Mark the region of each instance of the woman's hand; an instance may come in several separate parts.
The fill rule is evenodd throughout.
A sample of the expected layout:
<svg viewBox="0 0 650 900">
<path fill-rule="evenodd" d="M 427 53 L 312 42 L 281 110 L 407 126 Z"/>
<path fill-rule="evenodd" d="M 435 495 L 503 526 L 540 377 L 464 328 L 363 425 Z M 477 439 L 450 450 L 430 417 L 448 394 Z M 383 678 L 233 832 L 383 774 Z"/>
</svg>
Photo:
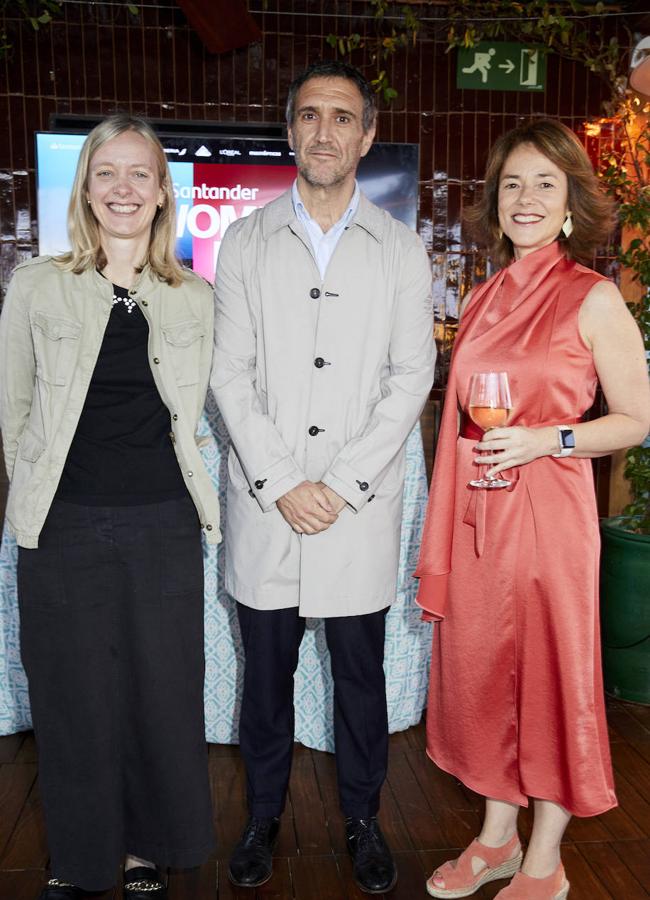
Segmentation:
<svg viewBox="0 0 650 900">
<path fill-rule="evenodd" d="M 557 429 L 553 426 L 537 428 L 521 426 L 494 428 L 485 432 L 479 444 L 473 448 L 477 453 L 474 459 L 475 464 L 492 466 L 483 474 L 487 478 L 495 477 L 501 471 L 517 466 L 521 466 L 538 458 L 558 451 Z"/>
</svg>

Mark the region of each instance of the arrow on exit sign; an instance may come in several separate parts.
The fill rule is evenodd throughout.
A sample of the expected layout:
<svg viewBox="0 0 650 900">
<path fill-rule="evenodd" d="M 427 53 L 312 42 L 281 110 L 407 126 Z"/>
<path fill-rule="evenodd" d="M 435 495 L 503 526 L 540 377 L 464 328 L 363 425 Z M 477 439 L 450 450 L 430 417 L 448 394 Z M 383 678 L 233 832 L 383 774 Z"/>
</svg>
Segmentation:
<svg viewBox="0 0 650 900">
<path fill-rule="evenodd" d="M 456 84 L 458 88 L 465 89 L 523 91 L 544 92 L 546 76 L 546 55 L 543 47 L 506 42 L 483 42 L 471 48 L 460 48 L 458 52 Z"/>
</svg>

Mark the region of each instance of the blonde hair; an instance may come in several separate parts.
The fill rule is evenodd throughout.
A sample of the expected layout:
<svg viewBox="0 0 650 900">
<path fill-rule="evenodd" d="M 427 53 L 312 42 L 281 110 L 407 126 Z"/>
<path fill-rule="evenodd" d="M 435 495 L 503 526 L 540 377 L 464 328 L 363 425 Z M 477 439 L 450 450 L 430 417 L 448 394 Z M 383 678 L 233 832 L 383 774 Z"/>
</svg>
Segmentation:
<svg viewBox="0 0 650 900">
<path fill-rule="evenodd" d="M 127 132 L 133 132 L 145 138 L 150 144 L 157 162 L 160 187 L 164 196 L 162 206 L 157 209 L 152 224 L 147 256 L 142 262 L 142 269 L 146 263 L 158 278 L 172 286 L 177 286 L 187 277 L 175 254 L 176 230 L 175 201 L 173 193 L 171 177 L 163 147 L 150 125 L 141 118 L 123 114 L 115 114 L 106 118 L 90 132 L 83 145 L 78 162 L 68 209 L 68 230 L 71 247 L 70 251 L 55 258 L 55 262 L 63 269 L 78 274 L 91 268 L 103 269 L 108 261 L 101 245 L 98 223 L 87 198 L 89 165 L 94 153 L 107 142 Z"/>
</svg>

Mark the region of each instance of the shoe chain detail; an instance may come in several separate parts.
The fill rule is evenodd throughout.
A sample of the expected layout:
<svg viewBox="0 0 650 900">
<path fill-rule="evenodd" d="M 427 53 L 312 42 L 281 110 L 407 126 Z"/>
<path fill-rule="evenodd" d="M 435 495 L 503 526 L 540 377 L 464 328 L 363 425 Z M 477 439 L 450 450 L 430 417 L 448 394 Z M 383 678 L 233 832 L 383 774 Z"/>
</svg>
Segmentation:
<svg viewBox="0 0 650 900">
<path fill-rule="evenodd" d="M 57 878 L 50 878 L 47 883 L 47 888 L 54 887 L 69 888 L 73 888 L 76 886 L 71 883 L 66 882 Z"/>
<path fill-rule="evenodd" d="M 124 884 L 123 888 L 125 892 L 136 891 L 144 892 L 146 893 L 151 892 L 151 893 L 163 890 L 165 886 L 161 883 L 156 881 L 140 880 L 141 881 L 128 882 Z"/>
</svg>

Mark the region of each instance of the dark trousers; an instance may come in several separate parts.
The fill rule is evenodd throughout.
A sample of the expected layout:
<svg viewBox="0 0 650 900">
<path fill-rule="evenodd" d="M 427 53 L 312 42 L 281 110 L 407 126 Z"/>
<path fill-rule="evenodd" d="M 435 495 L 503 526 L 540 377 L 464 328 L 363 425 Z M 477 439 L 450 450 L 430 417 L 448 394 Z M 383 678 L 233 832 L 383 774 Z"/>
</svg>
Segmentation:
<svg viewBox="0 0 650 900">
<path fill-rule="evenodd" d="M 262 817 L 279 816 L 283 811 L 290 772 L 294 738 L 293 688 L 299 648 L 305 630 L 305 619 L 299 616 L 297 608 L 266 611 L 255 610 L 238 603 L 237 608 L 246 658 L 240 726 L 240 749 L 246 765 L 248 806 L 251 815 Z M 372 614 L 324 619 L 334 683 L 334 725 L 337 773 L 340 803 L 344 815 L 363 818 L 375 815 L 378 811 L 380 791 L 386 775 L 388 750 L 388 724 L 383 664 L 386 609 Z"/>
<path fill-rule="evenodd" d="M 201 864 L 214 847 L 203 711 L 203 565 L 199 521 L 190 498 L 136 507 L 98 508 L 54 502 L 36 549 L 19 551 L 18 574 L 22 658 L 28 677 L 34 727 L 39 753 L 39 778 L 53 874 L 88 891 L 112 887 L 126 852 L 165 866 L 186 867 Z"/>
</svg>

